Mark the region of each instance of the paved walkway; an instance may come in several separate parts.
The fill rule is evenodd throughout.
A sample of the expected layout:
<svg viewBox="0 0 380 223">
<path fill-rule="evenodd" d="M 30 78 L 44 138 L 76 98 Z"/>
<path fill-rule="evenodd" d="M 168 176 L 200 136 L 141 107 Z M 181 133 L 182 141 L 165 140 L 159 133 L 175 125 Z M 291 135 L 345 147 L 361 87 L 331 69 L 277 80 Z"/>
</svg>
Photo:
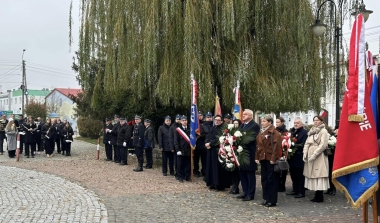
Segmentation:
<svg viewBox="0 0 380 223">
<path fill-rule="evenodd" d="M 107 222 L 107 211 L 104 204 L 95 193 L 89 190 L 68 181 L 62 178 L 47 174 L 34 171 L 21 169 L 13 167 L 0 166 L 1 187 L 0 194 L 0 222 L 96 222 Z"/>
<path fill-rule="evenodd" d="M 237 199 L 226 191 L 219 192 L 208 190 L 201 178 L 196 178 L 194 183 L 187 182 L 180 183 L 170 176 L 162 176 L 160 165 L 155 165 L 154 169 L 146 169 L 142 172 L 138 173 L 132 171 L 136 162 L 136 157 L 128 157 L 129 166 L 121 166 L 115 163 L 103 161 L 105 151 L 101 148 L 101 160 L 95 160 L 96 146 L 91 144 L 76 140 L 72 146 L 72 157 L 67 157 L 57 154 L 52 158 L 48 158 L 42 154 L 33 159 L 22 157 L 19 163 L 5 155 L 0 156 L 0 170 L 1 200 L 5 199 L 0 206 L 0 222 L 23 222 L 46 222 L 113 222 L 251 222 L 346 222 L 362 222 L 361 209 L 355 210 L 351 208 L 343 194 L 338 192 L 336 196 L 325 195 L 325 202 L 317 204 L 309 201 L 313 198 L 313 191 L 307 191 L 306 198 L 296 199 L 279 192 L 278 207 L 268 208 L 258 205 L 262 200 L 262 194 L 260 176 L 257 174 L 257 186 L 255 200 L 246 202 Z M 287 184 L 287 190 L 291 189 L 291 182 L 288 177 Z M 16 169 L 12 167 L 17 167 L 30 170 Z"/>
</svg>

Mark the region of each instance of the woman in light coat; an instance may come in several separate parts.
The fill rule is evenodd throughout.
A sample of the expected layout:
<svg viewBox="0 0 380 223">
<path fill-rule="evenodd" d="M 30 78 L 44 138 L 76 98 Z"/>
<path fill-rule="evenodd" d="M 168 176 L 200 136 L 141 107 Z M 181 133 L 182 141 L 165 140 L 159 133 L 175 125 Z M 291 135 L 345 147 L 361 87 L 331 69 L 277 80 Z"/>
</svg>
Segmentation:
<svg viewBox="0 0 380 223">
<path fill-rule="evenodd" d="M 11 117 L 5 129 L 5 132 L 7 136 L 8 154 L 10 158 L 14 158 L 15 156 L 16 149 L 17 145 L 17 128 L 15 124 L 14 125 L 14 121 Z"/>
<path fill-rule="evenodd" d="M 326 129 L 321 116 L 315 116 L 313 119 L 314 125 L 308 133 L 308 137 L 305 144 L 303 152 L 303 161 L 305 162 L 303 175 L 305 176 L 305 188 L 316 191 L 315 196 L 311 201 L 319 203 L 323 201 L 323 190 L 327 190 L 329 187 L 329 176 L 328 172 L 329 168 L 328 159 L 326 155 L 322 152 L 327 148 L 328 144 L 329 135 Z"/>
</svg>

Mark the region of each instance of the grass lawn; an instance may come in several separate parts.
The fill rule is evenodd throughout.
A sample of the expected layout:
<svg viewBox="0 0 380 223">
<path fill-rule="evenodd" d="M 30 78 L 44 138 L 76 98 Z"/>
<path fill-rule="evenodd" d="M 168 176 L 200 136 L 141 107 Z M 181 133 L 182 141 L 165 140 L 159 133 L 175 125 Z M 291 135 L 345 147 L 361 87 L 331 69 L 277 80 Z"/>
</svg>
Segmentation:
<svg viewBox="0 0 380 223">
<path fill-rule="evenodd" d="M 83 137 L 76 137 L 75 140 L 79 140 L 94 144 L 96 145 L 98 143 L 98 139 L 95 139 Z M 100 138 L 100 144 L 102 144 L 102 138 Z"/>
</svg>

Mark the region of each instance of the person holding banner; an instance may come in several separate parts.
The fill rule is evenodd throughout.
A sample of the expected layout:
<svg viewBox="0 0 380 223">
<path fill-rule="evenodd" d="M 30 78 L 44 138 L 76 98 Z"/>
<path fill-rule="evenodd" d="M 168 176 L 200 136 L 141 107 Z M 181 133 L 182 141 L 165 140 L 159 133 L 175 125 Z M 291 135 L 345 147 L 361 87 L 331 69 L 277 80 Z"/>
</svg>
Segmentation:
<svg viewBox="0 0 380 223">
<path fill-rule="evenodd" d="M 190 154 L 191 156 L 190 139 L 189 140 L 190 133 L 190 129 L 187 123 L 187 117 L 183 115 L 181 118 L 181 126 L 177 127 L 176 131 L 174 135 L 174 143 L 177 156 L 180 160 L 180 163 L 177 172 L 179 182 L 183 182 L 183 180 L 190 181 L 191 164 L 191 160 Z"/>
<path fill-rule="evenodd" d="M 206 184 L 210 189 L 223 190 L 231 186 L 231 181 L 230 174 L 222 166 L 218 159 L 219 145 L 220 145 L 219 136 L 222 135 L 223 130 L 227 128 L 227 124 L 223 123 L 222 116 L 218 115 L 215 115 L 214 120 L 215 125 L 211 129 L 205 145 L 207 149 L 207 161 L 206 176 L 205 178 Z"/>
<path fill-rule="evenodd" d="M 308 137 L 305 144 L 303 151 L 303 161 L 305 162 L 304 171 L 303 173 L 305 177 L 305 188 L 316 191 L 315 196 L 311 201 L 319 203 L 324 201 L 323 194 L 323 190 L 327 190 L 329 187 L 329 183 L 328 172 L 329 168 L 328 159 L 323 153 L 323 152 L 328 146 L 329 135 L 326 129 L 323 121 L 323 117 L 319 116 L 313 117 L 314 125 L 308 133 Z"/>
</svg>

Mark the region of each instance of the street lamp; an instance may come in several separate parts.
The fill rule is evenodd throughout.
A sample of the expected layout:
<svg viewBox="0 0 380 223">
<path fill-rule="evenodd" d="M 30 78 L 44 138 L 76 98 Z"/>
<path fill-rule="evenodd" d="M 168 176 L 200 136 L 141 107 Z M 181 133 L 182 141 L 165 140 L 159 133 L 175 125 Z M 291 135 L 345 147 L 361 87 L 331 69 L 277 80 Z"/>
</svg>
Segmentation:
<svg viewBox="0 0 380 223">
<path fill-rule="evenodd" d="M 336 113 L 335 126 L 336 130 L 339 126 L 340 112 L 339 94 L 340 96 L 340 58 L 339 60 L 340 54 L 340 39 L 342 35 L 341 31 L 343 26 L 343 18 L 342 7 L 343 1 L 338 1 L 338 7 L 334 0 L 325 0 L 319 7 L 317 13 L 317 18 L 314 25 L 310 26 L 316 36 L 321 36 L 325 32 L 327 25 L 322 23 L 319 18 L 319 13 L 321 8 L 325 3 L 330 2 L 334 7 L 335 16 L 334 20 L 335 28 L 335 33 L 334 38 L 335 36 L 336 50 L 336 102 L 335 100 L 336 106 Z M 362 0 L 361 4 L 357 4 L 355 12 L 352 14 L 356 16 L 356 15 L 362 12 L 365 22 L 368 18 L 373 11 L 364 9 L 366 8 Z M 339 9 L 340 22 L 338 25 L 337 21 L 338 17 L 337 16 L 338 10 Z"/>
</svg>

